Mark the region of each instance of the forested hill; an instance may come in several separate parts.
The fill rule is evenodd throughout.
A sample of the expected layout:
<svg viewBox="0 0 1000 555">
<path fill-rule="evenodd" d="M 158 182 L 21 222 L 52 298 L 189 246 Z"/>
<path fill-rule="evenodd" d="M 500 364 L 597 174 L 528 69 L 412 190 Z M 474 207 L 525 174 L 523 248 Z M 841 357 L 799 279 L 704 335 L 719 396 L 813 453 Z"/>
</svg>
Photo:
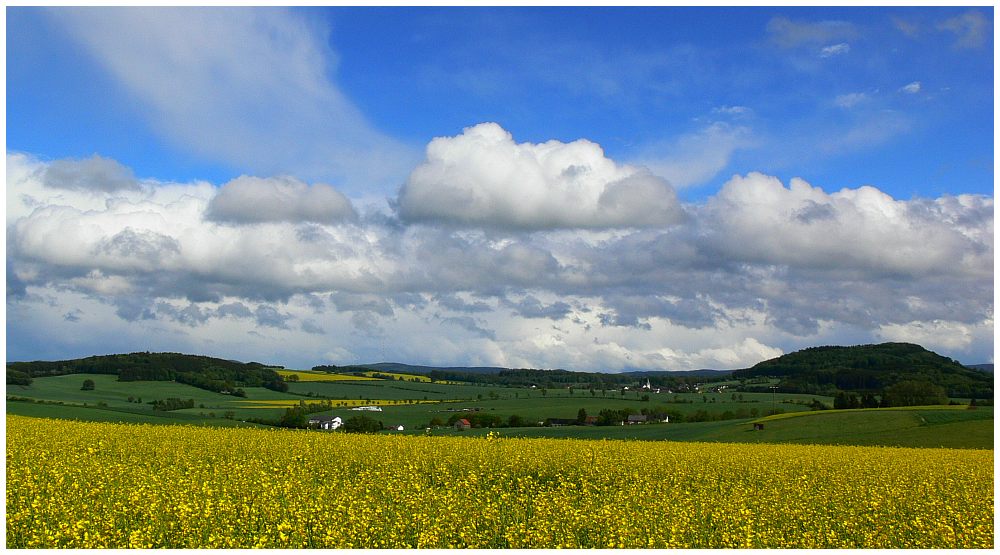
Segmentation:
<svg viewBox="0 0 1000 555">
<path fill-rule="evenodd" d="M 884 343 L 875 345 L 811 347 L 759 363 L 751 368 L 735 371 L 733 377 L 741 379 L 776 377 L 781 378 L 781 389 L 808 392 L 830 392 L 832 387 L 842 391 L 876 392 L 902 381 L 914 381 L 927 382 L 943 388 L 950 397 L 993 398 L 993 380 L 991 375 L 964 366 L 955 361 L 914 344 L 902 343 Z"/>
<path fill-rule="evenodd" d="M 136 353 L 93 356 L 80 359 L 56 361 L 7 362 L 8 383 L 22 383 L 38 377 L 78 373 L 118 375 L 119 381 L 176 381 L 212 391 L 240 395 L 242 387 L 262 387 L 282 391 L 287 390 L 287 385 L 273 368 L 257 362 L 245 363 L 203 356 L 174 353 L 159 353 L 139 352 Z"/>
</svg>

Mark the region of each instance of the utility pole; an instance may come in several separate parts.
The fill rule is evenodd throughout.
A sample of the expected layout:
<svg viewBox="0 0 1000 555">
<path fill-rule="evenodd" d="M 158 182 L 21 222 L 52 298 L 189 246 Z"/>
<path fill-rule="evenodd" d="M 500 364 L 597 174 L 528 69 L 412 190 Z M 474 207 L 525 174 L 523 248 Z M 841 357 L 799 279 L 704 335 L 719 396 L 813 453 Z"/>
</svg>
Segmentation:
<svg viewBox="0 0 1000 555">
<path fill-rule="evenodd" d="M 776 385 L 769 386 L 772 392 L 772 415 L 777 413 L 776 412 L 776 407 L 775 394 L 777 387 Z"/>
</svg>

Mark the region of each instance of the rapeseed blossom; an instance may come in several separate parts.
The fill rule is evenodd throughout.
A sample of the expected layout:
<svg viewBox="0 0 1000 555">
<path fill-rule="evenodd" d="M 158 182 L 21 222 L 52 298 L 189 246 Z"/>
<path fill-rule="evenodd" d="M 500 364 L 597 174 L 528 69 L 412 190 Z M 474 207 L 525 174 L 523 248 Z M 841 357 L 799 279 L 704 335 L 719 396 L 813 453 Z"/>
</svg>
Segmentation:
<svg viewBox="0 0 1000 555">
<path fill-rule="evenodd" d="M 8 415 L 7 420 L 7 546 L 13 548 L 528 548 L 993 548 L 993 451 L 822 446 L 397 436 L 371 436 L 284 430 L 225 429 L 54 421 Z"/>
</svg>

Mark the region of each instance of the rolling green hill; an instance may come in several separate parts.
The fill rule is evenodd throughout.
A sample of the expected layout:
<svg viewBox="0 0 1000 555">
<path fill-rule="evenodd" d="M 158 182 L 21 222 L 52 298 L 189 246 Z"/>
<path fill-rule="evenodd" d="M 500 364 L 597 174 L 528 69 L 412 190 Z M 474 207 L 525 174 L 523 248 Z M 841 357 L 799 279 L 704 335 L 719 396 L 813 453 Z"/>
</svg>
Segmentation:
<svg viewBox="0 0 1000 555">
<path fill-rule="evenodd" d="M 944 389 L 949 397 L 989 399 L 993 397 L 993 375 L 966 367 L 953 360 L 913 344 L 903 343 L 885 343 L 875 345 L 811 347 L 762 362 L 750 368 L 734 371 L 733 378 L 748 380 L 767 378 L 781 378 L 781 391 L 835 395 L 836 391 L 878 392 L 902 381 L 926 382 Z"/>
<path fill-rule="evenodd" d="M 34 378 L 75 374 L 113 375 L 123 382 L 138 381 L 174 381 L 210 391 L 240 396 L 243 387 L 263 387 L 278 391 L 286 391 L 287 387 L 280 375 L 272 368 L 256 362 L 245 363 L 203 356 L 174 353 L 140 353 L 106 355 L 58 361 L 7 362 L 7 385 L 28 385 Z"/>
</svg>

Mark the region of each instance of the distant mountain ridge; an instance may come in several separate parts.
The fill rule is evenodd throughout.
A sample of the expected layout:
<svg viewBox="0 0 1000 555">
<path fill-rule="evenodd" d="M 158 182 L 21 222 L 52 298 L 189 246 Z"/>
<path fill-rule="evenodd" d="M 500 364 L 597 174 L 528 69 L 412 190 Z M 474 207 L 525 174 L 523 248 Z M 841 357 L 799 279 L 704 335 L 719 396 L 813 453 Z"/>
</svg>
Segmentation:
<svg viewBox="0 0 1000 555">
<path fill-rule="evenodd" d="M 405 373 L 426 375 L 433 371 L 462 372 L 477 374 L 496 374 L 515 369 L 503 367 L 427 366 L 388 362 L 352 365 L 387 372 Z M 636 377 L 652 377 L 656 376 L 677 377 L 700 377 L 711 378 L 724 377 L 732 374 L 733 370 L 698 369 L 689 371 L 679 370 L 637 370 L 609 373 L 617 375 Z M 561 369 L 555 369 L 559 371 L 566 371 Z"/>
<path fill-rule="evenodd" d="M 698 369 L 686 371 L 681 370 L 667 371 L 643 371 L 639 370 L 623 372 L 622 375 L 638 377 L 653 377 L 657 376 L 676 377 L 694 377 L 712 379 L 724 378 L 732 375 L 735 370 Z"/>
<path fill-rule="evenodd" d="M 463 372 L 477 374 L 498 374 L 502 371 L 509 370 L 508 368 L 498 367 L 470 367 L 460 366 L 454 367 L 411 365 L 402 363 L 384 362 L 379 363 L 352 365 L 353 366 L 363 367 L 386 372 L 391 372 L 407 374 L 428 375 L 433 371 Z"/>
</svg>

